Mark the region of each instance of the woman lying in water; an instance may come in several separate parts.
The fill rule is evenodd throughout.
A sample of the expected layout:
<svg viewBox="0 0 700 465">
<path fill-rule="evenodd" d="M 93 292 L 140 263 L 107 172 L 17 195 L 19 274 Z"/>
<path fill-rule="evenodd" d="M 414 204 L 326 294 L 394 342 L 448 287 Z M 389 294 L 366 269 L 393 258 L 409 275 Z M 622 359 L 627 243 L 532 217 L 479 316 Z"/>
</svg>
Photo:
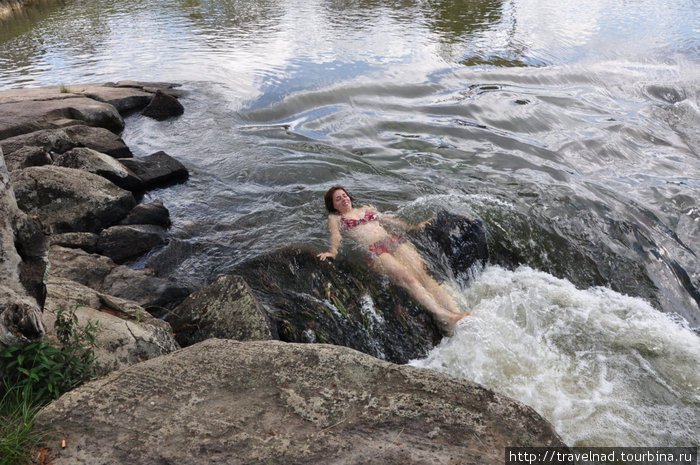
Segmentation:
<svg viewBox="0 0 700 465">
<path fill-rule="evenodd" d="M 317 255 L 323 261 L 336 256 L 344 234 L 366 248 L 369 265 L 373 271 L 387 275 L 392 282 L 404 288 L 421 304 L 434 315 L 444 330 L 451 334 L 457 322 L 468 314 L 460 312 L 452 297 L 428 274 L 423 260 L 413 245 L 406 240 L 404 236 L 391 234 L 382 225 L 389 224 L 409 230 L 409 226 L 402 221 L 380 213 L 371 207 L 353 208 L 353 199 L 342 186 L 333 186 L 326 193 L 324 198 L 329 214 L 328 220 L 331 237 L 331 250 Z M 417 226 L 422 227 L 427 221 Z"/>
</svg>

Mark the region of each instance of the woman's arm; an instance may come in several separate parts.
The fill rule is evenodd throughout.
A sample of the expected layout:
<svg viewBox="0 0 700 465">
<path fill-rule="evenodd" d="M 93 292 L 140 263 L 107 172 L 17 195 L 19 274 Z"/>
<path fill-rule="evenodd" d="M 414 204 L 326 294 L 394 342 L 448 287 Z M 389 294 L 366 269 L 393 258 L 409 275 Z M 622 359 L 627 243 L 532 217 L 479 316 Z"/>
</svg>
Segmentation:
<svg viewBox="0 0 700 465">
<path fill-rule="evenodd" d="M 407 231 L 410 230 L 416 230 L 421 228 L 428 224 L 432 220 L 427 220 L 422 222 L 417 225 L 411 225 L 398 218 L 385 214 L 380 214 L 379 221 L 382 223 L 393 225 L 403 229 Z"/>
<path fill-rule="evenodd" d="M 316 256 L 322 261 L 324 261 L 328 258 L 334 258 L 338 255 L 338 250 L 342 240 L 342 237 L 340 232 L 339 217 L 336 215 L 329 215 L 328 222 L 330 233 L 331 249 L 327 252 L 321 253 Z"/>
</svg>

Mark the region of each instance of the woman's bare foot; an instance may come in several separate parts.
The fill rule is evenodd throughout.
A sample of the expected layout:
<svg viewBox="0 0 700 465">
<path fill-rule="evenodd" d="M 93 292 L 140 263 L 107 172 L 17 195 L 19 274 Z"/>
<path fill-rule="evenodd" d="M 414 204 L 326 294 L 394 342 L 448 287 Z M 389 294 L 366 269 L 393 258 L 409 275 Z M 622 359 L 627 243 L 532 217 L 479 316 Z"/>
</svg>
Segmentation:
<svg viewBox="0 0 700 465">
<path fill-rule="evenodd" d="M 458 322 L 470 314 L 470 312 L 458 313 L 454 313 L 450 312 L 444 314 L 437 318 L 440 326 L 444 333 L 448 336 L 454 335 L 454 330 Z"/>
</svg>

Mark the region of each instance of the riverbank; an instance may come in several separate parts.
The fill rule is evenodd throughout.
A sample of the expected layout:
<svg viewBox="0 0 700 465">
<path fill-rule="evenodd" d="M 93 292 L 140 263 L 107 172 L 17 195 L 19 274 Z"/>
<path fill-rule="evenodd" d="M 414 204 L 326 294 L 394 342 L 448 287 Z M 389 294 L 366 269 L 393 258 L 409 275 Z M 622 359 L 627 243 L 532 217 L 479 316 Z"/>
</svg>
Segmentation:
<svg viewBox="0 0 700 465">
<path fill-rule="evenodd" d="M 22 12 L 25 8 L 37 3 L 41 1 L 48 1 L 46 0 L 0 0 L 0 21 L 4 20 L 9 19 L 14 15 Z"/>
</svg>

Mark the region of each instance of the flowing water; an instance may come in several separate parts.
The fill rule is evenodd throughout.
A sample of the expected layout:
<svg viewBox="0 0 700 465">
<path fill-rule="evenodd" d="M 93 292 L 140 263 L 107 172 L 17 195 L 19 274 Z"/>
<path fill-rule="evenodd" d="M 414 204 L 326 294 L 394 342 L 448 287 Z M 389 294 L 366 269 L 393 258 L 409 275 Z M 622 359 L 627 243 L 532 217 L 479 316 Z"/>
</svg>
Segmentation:
<svg viewBox="0 0 700 465">
<path fill-rule="evenodd" d="M 700 34 L 696 0 L 560 0 L 350 1 L 324 0 L 99 1 L 43 2 L 0 25 L 0 89 L 125 80 L 182 82 L 186 115 L 164 122 L 129 115 L 123 137 L 138 157 L 162 149 L 183 162 L 192 172 L 188 183 L 149 193 L 146 199 L 161 198 L 174 216 L 173 242 L 147 264 L 197 289 L 250 258 L 290 244 L 324 250 L 328 240 L 321 195 L 331 184 L 342 183 L 360 200 L 416 223 L 444 209 L 480 217 L 485 223 L 494 260 L 466 286 L 451 285 L 453 292 L 474 314 L 424 360 L 412 362 L 481 383 L 523 401 L 548 418 L 569 445 L 700 445 L 700 291 L 700 175 L 699 144 Z"/>
</svg>

